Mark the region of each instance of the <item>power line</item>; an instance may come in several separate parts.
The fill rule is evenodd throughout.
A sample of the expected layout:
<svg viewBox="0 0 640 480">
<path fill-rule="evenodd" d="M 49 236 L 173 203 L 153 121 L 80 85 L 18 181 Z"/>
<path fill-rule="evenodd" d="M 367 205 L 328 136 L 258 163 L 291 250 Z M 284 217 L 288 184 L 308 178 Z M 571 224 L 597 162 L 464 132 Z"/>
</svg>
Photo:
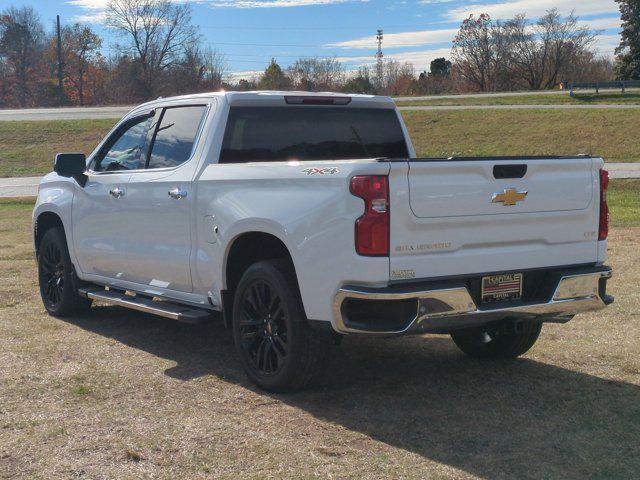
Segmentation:
<svg viewBox="0 0 640 480">
<path fill-rule="evenodd" d="M 340 26 L 320 27 L 293 27 L 289 26 L 275 27 L 264 27 L 241 25 L 234 26 L 224 25 L 217 26 L 215 25 L 199 25 L 200 28 L 212 29 L 239 30 L 245 29 L 248 30 L 270 30 L 274 31 L 291 30 L 298 30 L 302 31 L 313 30 L 351 30 L 355 29 L 368 30 L 369 27 L 363 27 L 363 25 Z M 435 25 L 440 25 L 440 23 L 432 23 L 430 24 L 398 25 L 386 25 L 386 28 L 416 28 L 431 27 Z"/>
<path fill-rule="evenodd" d="M 255 46 L 259 47 L 263 46 L 278 47 L 290 47 L 313 48 L 322 48 L 325 46 L 316 44 L 317 45 L 293 44 L 275 44 L 253 43 L 244 43 L 222 42 L 215 42 L 215 45 L 240 46 Z"/>
<path fill-rule="evenodd" d="M 219 54 L 228 58 L 233 57 L 242 57 L 265 58 L 269 59 L 274 57 L 277 58 L 285 58 L 308 59 L 322 59 L 345 58 L 352 58 L 356 59 L 370 56 L 368 55 L 304 55 L 274 54 L 259 54 L 261 55 L 251 54 L 229 53 L 218 51 Z"/>
<path fill-rule="evenodd" d="M 333 48 L 356 49 L 362 49 L 375 48 L 377 40 L 372 38 L 371 42 L 371 47 L 365 46 L 340 46 L 339 43 L 335 44 L 276 44 L 254 43 L 243 43 L 221 42 L 211 42 L 213 46 L 218 45 L 232 46 L 277 47 L 289 47 L 312 48 Z M 403 43 L 394 43 L 391 45 L 387 45 L 387 48 L 418 47 L 441 44 L 449 44 L 451 41 L 444 41 L 442 42 L 427 42 L 421 43 L 417 42 Z"/>
</svg>

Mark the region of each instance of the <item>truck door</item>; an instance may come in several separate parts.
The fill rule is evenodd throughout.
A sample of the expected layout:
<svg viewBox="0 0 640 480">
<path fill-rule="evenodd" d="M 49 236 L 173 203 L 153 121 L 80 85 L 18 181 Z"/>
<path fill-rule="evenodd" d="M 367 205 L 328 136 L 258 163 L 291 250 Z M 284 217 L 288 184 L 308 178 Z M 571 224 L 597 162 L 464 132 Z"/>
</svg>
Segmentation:
<svg viewBox="0 0 640 480">
<path fill-rule="evenodd" d="M 80 270 L 86 274 L 110 278 L 119 278 L 128 265 L 127 251 L 126 218 L 127 212 L 125 206 L 127 187 L 131 172 L 144 167 L 144 160 L 148 127 L 152 119 L 153 112 L 143 115 L 137 116 L 125 122 L 108 138 L 103 147 L 91 161 L 85 185 L 81 188 L 76 188 L 72 208 L 72 221 L 73 243 Z"/>
<path fill-rule="evenodd" d="M 132 173 L 127 188 L 122 230 L 126 232 L 128 265 L 120 279 L 154 287 L 188 293 L 192 291 L 192 283 L 190 267 L 190 257 L 192 249 L 192 209 L 194 200 L 193 179 L 198 162 L 193 153 L 199 131 L 207 109 L 206 105 L 191 104 L 163 108 L 149 130 L 149 147 L 144 171 Z"/>
</svg>

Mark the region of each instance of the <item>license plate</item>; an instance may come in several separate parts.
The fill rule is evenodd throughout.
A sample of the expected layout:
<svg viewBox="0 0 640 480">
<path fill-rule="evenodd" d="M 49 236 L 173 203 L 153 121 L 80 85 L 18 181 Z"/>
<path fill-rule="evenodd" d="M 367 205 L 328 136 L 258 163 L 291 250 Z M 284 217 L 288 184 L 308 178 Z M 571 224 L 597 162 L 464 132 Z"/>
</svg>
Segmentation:
<svg viewBox="0 0 640 480">
<path fill-rule="evenodd" d="M 516 300 L 522 297 L 522 281 L 523 277 L 522 273 L 514 273 L 512 274 L 507 274 L 487 276 L 482 278 L 481 287 L 481 301 L 484 303 L 508 301 Z"/>
</svg>

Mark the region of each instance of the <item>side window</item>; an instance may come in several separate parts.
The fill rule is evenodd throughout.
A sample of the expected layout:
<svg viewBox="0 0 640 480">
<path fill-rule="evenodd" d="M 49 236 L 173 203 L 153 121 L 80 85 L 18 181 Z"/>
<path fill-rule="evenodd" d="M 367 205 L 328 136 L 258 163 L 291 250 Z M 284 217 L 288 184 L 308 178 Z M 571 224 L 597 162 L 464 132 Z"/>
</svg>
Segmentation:
<svg viewBox="0 0 640 480">
<path fill-rule="evenodd" d="M 165 109 L 152 141 L 152 148 L 147 168 L 151 169 L 158 168 L 175 167 L 187 161 L 191 156 L 196 136 L 206 107 L 199 105 L 197 106 L 173 107 Z"/>
<path fill-rule="evenodd" d="M 99 155 L 92 169 L 99 172 L 143 169 L 146 161 L 146 153 L 148 125 L 153 120 L 148 118 L 143 118 L 138 121 L 135 121 L 117 134 L 116 138 L 112 139 L 106 151 Z"/>
</svg>

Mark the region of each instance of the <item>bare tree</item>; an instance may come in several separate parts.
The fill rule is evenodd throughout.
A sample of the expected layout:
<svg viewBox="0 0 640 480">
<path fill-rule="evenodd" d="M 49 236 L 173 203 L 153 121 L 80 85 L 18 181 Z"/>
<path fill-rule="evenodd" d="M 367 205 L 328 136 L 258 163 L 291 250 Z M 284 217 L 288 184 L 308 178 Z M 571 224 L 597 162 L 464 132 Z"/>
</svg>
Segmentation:
<svg viewBox="0 0 640 480">
<path fill-rule="evenodd" d="M 87 75 L 90 65 L 100 58 L 99 50 L 102 44 L 102 39 L 88 27 L 77 24 L 71 26 L 64 27 L 62 31 L 62 43 L 64 50 L 64 56 L 65 62 L 64 69 L 66 78 L 76 91 L 80 105 L 85 105 L 85 87 L 87 79 Z"/>
<path fill-rule="evenodd" d="M 5 72 L 9 79 L 10 88 L 15 89 L 18 104 L 23 107 L 31 101 L 33 96 L 32 87 L 34 80 L 38 78 L 37 72 L 46 43 L 45 34 L 37 12 L 31 7 L 10 7 L 2 12 L 2 21 L 0 21 L 0 60 L 4 65 Z"/>
<path fill-rule="evenodd" d="M 563 21 L 557 10 L 552 9 L 539 19 L 536 24 L 532 26 L 528 25 L 524 16 L 518 16 L 509 22 L 513 36 L 511 60 L 515 68 L 515 76 L 523 80 L 529 89 L 546 89 L 555 87 L 560 81 L 559 75 L 564 71 L 571 68 L 571 63 L 576 61 L 584 55 L 595 40 L 596 33 L 583 26 L 578 25 L 579 20 L 573 13 Z"/>
<path fill-rule="evenodd" d="M 214 49 L 208 47 L 202 52 L 197 44 L 185 50 L 182 60 L 171 69 L 171 73 L 174 86 L 173 91 L 166 93 L 183 93 L 210 90 L 216 90 L 221 88 L 227 67 L 226 57 Z"/>
<path fill-rule="evenodd" d="M 224 80 L 228 72 L 228 64 L 226 56 L 217 50 L 209 47 L 203 53 L 204 78 L 207 89 L 214 90 L 221 88 Z"/>
<path fill-rule="evenodd" d="M 303 58 L 298 60 L 291 66 L 287 69 L 287 73 L 294 87 L 303 90 L 313 91 L 314 90 L 330 90 L 337 89 L 340 84 L 342 84 L 344 75 L 344 69 L 341 63 L 335 58 Z"/>
<path fill-rule="evenodd" d="M 486 91 L 493 88 L 492 68 L 495 64 L 495 51 L 493 47 L 493 25 L 488 14 L 481 14 L 477 19 L 472 15 L 463 21 L 460 29 L 453 42 L 452 57 L 457 65 L 461 76 L 480 91 Z"/>
<path fill-rule="evenodd" d="M 454 41 L 452 52 L 459 74 L 480 91 L 497 90 L 508 90 L 520 87 L 526 87 L 530 89 L 545 89 L 552 88 L 560 82 L 562 72 L 567 69 L 591 47 L 597 34 L 580 24 L 578 18 L 572 14 L 563 20 L 556 9 L 550 10 L 532 26 L 522 14 L 504 22 L 492 22 L 489 16 L 484 14 L 476 19 L 471 16 L 463 22 L 459 32 Z"/>
<path fill-rule="evenodd" d="M 122 34 L 127 40 L 128 45 L 123 48 L 128 53 L 139 63 L 142 71 L 142 81 L 149 96 L 154 95 L 160 82 L 162 73 L 167 69 L 178 62 L 185 50 L 197 43 L 199 39 L 198 31 L 191 23 L 191 10 L 188 4 L 175 4 L 170 0 L 110 0 L 107 5 L 107 25 Z"/>
<path fill-rule="evenodd" d="M 401 63 L 395 60 L 387 59 L 383 64 L 383 81 L 381 93 L 389 95 L 411 95 L 417 87 L 417 83 L 414 71 L 414 66 L 410 63 Z"/>
</svg>

